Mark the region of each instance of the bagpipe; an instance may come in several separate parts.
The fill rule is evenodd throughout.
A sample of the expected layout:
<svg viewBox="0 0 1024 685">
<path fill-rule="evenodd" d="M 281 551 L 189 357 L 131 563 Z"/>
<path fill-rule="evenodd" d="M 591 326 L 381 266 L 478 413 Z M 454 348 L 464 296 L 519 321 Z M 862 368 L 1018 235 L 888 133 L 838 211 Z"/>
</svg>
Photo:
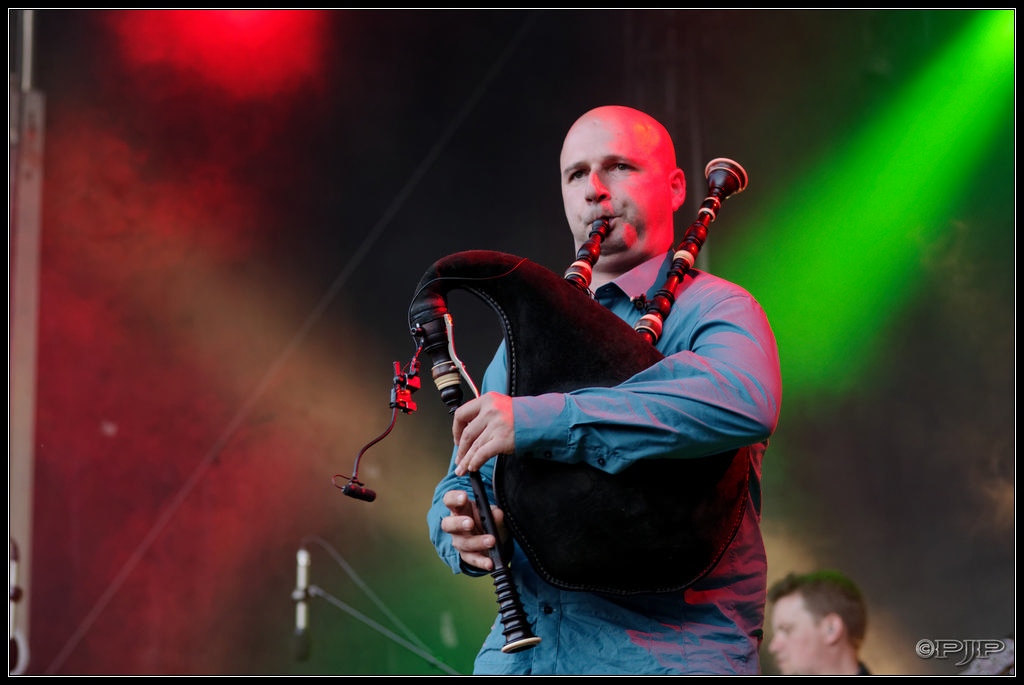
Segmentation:
<svg viewBox="0 0 1024 685">
<path fill-rule="evenodd" d="M 541 578 L 561 589 L 623 595 L 671 592 L 687 588 L 713 569 L 737 532 L 744 513 L 749 474 L 745 451 L 738 450 L 697 459 L 643 459 L 614 475 L 584 463 L 565 464 L 538 456 L 501 455 L 495 459 L 492 492 L 512 536 Z M 680 285 L 694 264 L 723 200 L 747 187 L 746 171 L 732 160 L 718 157 L 707 164 L 708 194 L 675 252 L 666 279 L 635 326 L 630 326 L 595 301 L 589 290 L 592 271 L 610 227 L 603 219 L 595 222 L 570 267 L 560 276 L 529 260 L 495 251 L 459 252 L 436 261 L 419 280 L 409 310 L 409 324 L 417 349 L 408 374 L 396 369 L 392 408 L 412 411 L 409 394 L 418 388 L 419 355 L 428 357 L 434 384 L 451 414 L 464 402 L 463 386 L 473 387 L 454 350 L 448 294 L 457 289 L 479 297 L 498 315 L 504 331 L 508 366 L 508 396 L 528 396 L 618 385 L 665 358 L 655 347 Z M 506 641 L 503 651 L 511 653 L 537 645 L 499 543 L 491 552 L 492 574 Z M 478 472 L 468 473 L 483 530 L 500 540 L 491 512 L 484 482 Z M 358 482 L 356 469 L 342 491 L 351 496 L 372 501 L 373 493 Z"/>
</svg>

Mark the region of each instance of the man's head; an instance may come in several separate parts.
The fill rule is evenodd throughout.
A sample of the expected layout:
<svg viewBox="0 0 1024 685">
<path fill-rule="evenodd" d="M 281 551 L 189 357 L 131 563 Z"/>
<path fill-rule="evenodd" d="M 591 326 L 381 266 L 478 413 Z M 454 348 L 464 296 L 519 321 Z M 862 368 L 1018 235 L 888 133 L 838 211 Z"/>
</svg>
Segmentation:
<svg viewBox="0 0 1024 685">
<path fill-rule="evenodd" d="M 682 171 L 676 167 L 675 151 L 669 134 L 661 124 L 645 113 L 622 106 L 605 106 L 587 112 L 574 123 L 566 136 L 560 157 L 561 185 L 566 216 L 578 248 L 587 238 L 591 223 L 598 218 L 609 218 L 611 230 L 602 247 L 601 266 L 623 272 L 671 248 L 674 240 L 673 215 L 685 198 L 685 179 Z"/>
<path fill-rule="evenodd" d="M 767 597 L 774 603 L 771 622 L 774 635 L 768 647 L 784 675 L 832 675 L 856 672 L 857 654 L 866 633 L 866 609 L 862 595 L 854 583 L 838 572 L 824 571 L 802 575 L 791 574 L 771 588 Z"/>
</svg>

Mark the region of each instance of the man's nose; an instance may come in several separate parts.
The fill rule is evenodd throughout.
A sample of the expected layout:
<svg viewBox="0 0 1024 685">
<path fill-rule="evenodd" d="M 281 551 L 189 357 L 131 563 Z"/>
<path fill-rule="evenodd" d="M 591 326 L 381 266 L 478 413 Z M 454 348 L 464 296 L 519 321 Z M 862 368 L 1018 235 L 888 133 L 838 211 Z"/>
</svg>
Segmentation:
<svg viewBox="0 0 1024 685">
<path fill-rule="evenodd" d="M 589 174 L 587 188 L 586 199 L 591 202 L 600 202 L 609 198 L 609 190 L 606 188 L 597 172 Z"/>
</svg>

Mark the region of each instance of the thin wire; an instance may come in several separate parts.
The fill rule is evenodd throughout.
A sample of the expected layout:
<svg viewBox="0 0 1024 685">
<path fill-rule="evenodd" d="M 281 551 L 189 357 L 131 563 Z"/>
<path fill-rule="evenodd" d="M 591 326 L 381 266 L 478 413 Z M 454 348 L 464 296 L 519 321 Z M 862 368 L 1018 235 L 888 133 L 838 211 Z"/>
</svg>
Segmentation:
<svg viewBox="0 0 1024 685">
<path fill-rule="evenodd" d="M 399 410 L 396 406 L 393 410 L 391 419 L 389 424 L 385 431 L 362 448 L 358 454 L 355 460 L 351 477 L 346 477 L 340 474 L 336 474 L 332 480 L 336 487 L 342 488 L 337 483 L 339 478 L 344 478 L 354 485 L 362 485 L 358 480 L 358 470 L 361 459 L 365 452 L 388 436 L 395 426 Z"/>
<path fill-rule="evenodd" d="M 535 15 L 531 13 L 459 112 L 421 163 L 385 213 L 369 232 L 280 355 L 236 414 L 181 489 L 176 493 L 154 524 L 48 667 L 47 674 L 52 675 L 61 667 L 113 598 L 160 534 L 227 444 L 281 369 L 295 352 L 381 234 L 482 96 L 491 82 L 507 62 L 533 22 Z"/>
<path fill-rule="evenodd" d="M 316 586 L 311 586 L 309 590 L 311 595 L 321 597 L 329 603 L 342 610 L 410 651 L 452 675 L 462 675 L 430 654 L 405 641 L 399 636 L 340 600 L 328 594 Z"/>
<path fill-rule="evenodd" d="M 317 536 L 309 536 L 304 538 L 304 542 L 314 542 L 322 547 L 335 562 L 339 565 L 373 603 L 383 613 L 405 634 L 409 641 L 414 642 L 421 650 L 428 650 L 426 644 L 421 640 L 408 628 L 398 618 L 376 595 L 347 562 L 337 550 L 325 540 Z"/>
</svg>

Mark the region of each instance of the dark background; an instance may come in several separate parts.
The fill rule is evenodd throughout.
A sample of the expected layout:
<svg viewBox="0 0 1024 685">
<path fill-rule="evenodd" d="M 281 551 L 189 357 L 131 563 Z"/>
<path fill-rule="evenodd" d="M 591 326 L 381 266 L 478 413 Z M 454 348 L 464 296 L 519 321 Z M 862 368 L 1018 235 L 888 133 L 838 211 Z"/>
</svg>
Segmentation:
<svg viewBox="0 0 1024 685">
<path fill-rule="evenodd" d="M 780 225 L 761 221 L 771 205 L 796 225 L 805 207 L 841 214 L 807 188 L 835 189 L 827 171 L 841 148 L 979 14 L 972 11 L 351 11 L 244 13 L 44 10 L 35 13 L 33 85 L 46 102 L 34 453 L 10 458 L 34 460 L 32 536 L 22 546 L 30 674 L 438 674 L 439 668 L 351 612 L 416 639 L 453 670 L 466 674 L 495 610 L 489 581 L 450 576 L 426 538 L 425 511 L 451 450 L 448 420 L 427 378 L 415 411 L 361 461 L 360 478 L 379 493 L 372 505 L 343 497 L 330 479 L 350 474 L 357 452 L 387 427 L 393 361 L 408 362 L 413 350 L 405 315 L 414 284 L 434 259 L 469 248 L 519 253 L 561 273 L 572 257 L 557 182 L 558 148 L 572 120 L 592 106 L 619 102 L 645 109 L 671 128 L 690 189 L 678 226 L 689 224 L 702 198 L 702 166 L 717 155 L 737 159 L 750 173 L 750 187 L 725 207 L 705 248 L 706 265 L 752 289 L 777 324 L 785 383 L 798 363 L 786 342 L 814 335 L 821 322 L 802 316 L 800 299 L 782 300 Z M 860 582 L 872 609 L 865 658 L 878 674 L 956 673 L 955 659 L 923 659 L 914 652 L 919 639 L 999 639 L 1014 631 L 1015 298 L 1013 96 L 1005 96 L 999 133 L 932 223 L 943 231 L 914 258 L 913 283 L 881 304 L 841 303 L 893 323 L 861 331 L 877 352 L 836 390 L 827 374 L 787 384 L 780 427 L 764 466 L 764 513 L 771 581 L 791 570 L 838 567 Z M 340 602 L 313 601 L 311 656 L 297 661 L 291 651 L 296 550 L 304 544 L 312 554 L 311 581 Z M 468 301 L 455 324 L 470 373 L 480 374 L 498 338 L 497 322 Z M 849 270 L 868 283 L 877 276 L 873 221 L 849 233 Z M 917 201 L 893 186 L 892 203 Z M 822 275 L 810 288 L 828 292 L 832 280 Z M 832 221 L 800 230 L 829 232 Z M 955 146 L 954 135 L 928 144 Z"/>
</svg>

